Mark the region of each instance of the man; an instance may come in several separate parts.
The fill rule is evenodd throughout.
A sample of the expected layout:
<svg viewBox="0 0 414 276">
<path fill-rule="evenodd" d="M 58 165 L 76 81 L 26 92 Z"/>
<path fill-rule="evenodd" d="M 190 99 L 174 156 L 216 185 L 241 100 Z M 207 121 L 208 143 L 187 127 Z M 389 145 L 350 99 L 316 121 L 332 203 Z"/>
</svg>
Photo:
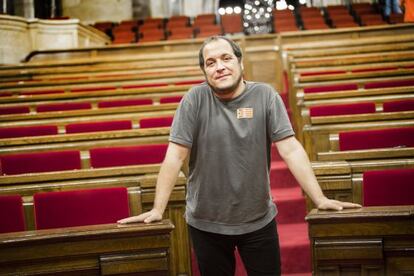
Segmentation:
<svg viewBox="0 0 414 276">
<path fill-rule="evenodd" d="M 270 194 L 269 179 L 270 153 L 271 143 L 275 143 L 280 154 L 304 190 L 319 209 L 337 209 L 359 207 L 361 205 L 331 200 L 324 196 L 317 182 L 304 149 L 295 137 L 285 109 L 279 95 L 269 85 L 244 81 L 243 75 L 242 53 L 238 45 L 226 37 L 216 36 L 206 40 L 199 51 L 199 62 L 206 79 L 206 83 L 195 86 L 184 97 L 176 113 L 171 129 L 169 146 L 158 176 L 154 206 L 152 210 L 137 216 L 120 220 L 119 223 L 142 222 L 148 223 L 161 220 L 174 184 L 185 159 L 190 155 L 186 212 L 185 214 L 201 274 L 214 276 L 223 275 L 234 275 L 235 267 L 234 249 L 237 247 L 249 275 L 280 275 L 280 267 L 279 244 L 274 217 L 278 213 Z"/>
</svg>

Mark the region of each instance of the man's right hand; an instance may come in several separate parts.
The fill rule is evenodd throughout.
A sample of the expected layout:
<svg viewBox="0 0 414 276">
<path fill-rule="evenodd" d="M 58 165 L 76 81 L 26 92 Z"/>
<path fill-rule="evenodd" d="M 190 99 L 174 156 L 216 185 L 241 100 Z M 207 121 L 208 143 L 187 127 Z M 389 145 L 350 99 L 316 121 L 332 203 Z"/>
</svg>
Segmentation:
<svg viewBox="0 0 414 276">
<path fill-rule="evenodd" d="M 141 214 L 137 216 L 134 216 L 122 219 L 117 221 L 119 224 L 124 224 L 140 222 L 149 223 L 158 221 L 162 220 L 162 214 L 158 211 L 154 209 L 151 209 L 153 210 Z"/>
</svg>

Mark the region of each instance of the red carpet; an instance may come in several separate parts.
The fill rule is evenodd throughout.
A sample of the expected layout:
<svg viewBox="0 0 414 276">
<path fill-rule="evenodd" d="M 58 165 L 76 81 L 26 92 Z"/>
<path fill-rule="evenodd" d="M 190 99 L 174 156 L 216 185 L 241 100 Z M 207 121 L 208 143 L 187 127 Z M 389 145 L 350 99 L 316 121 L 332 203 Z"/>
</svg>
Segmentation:
<svg viewBox="0 0 414 276">
<path fill-rule="evenodd" d="M 272 195 L 278 207 L 279 212 L 277 218 L 281 250 L 282 272 L 283 276 L 311 276 L 311 254 L 310 243 L 308 237 L 308 226 L 304 219 L 306 211 L 305 199 L 299 186 L 294 178 L 289 171 L 287 167 L 280 158 L 275 148 L 272 148 L 272 154 L 271 173 L 270 178 Z M 236 276 L 246 276 L 247 274 L 239 256 L 237 254 L 236 263 Z M 193 275 L 200 275 L 196 266 L 195 259 L 193 255 Z"/>
</svg>

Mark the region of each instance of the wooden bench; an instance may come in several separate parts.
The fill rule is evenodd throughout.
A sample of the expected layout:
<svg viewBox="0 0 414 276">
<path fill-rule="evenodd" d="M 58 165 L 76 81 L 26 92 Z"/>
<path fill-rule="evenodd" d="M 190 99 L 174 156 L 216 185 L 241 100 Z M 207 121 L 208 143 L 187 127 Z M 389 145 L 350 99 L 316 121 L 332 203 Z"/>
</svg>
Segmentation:
<svg viewBox="0 0 414 276">
<path fill-rule="evenodd" d="M 85 67 L 85 73 L 82 68 L 75 68 L 80 71 L 74 71 L 70 73 L 56 73 L 60 68 L 56 68 L 55 74 L 49 73 L 31 77 L 31 78 L 15 76 L 2 76 L 1 84 L 4 85 L 20 84 L 24 82 L 28 82 L 34 85 L 40 86 L 41 85 L 47 85 L 55 82 L 59 84 L 63 81 L 67 83 L 78 83 L 82 81 L 91 80 L 89 81 L 105 79 L 118 80 L 122 80 L 130 78 L 134 78 L 136 80 L 145 80 L 157 78 L 164 78 L 175 77 L 178 75 L 185 76 L 200 75 L 200 68 L 196 66 L 188 67 L 178 67 L 178 66 L 169 68 L 169 70 L 156 68 L 143 70 L 125 69 L 126 65 L 123 70 L 115 68 L 112 70 L 108 69 L 102 72 L 99 70 L 95 72 Z"/>
<path fill-rule="evenodd" d="M 8 138 L 0 139 L 0 154 L 4 154 L 28 152 L 35 152 L 57 150 L 67 150 L 71 149 L 86 150 L 94 147 L 131 145 L 148 144 L 157 144 L 168 143 L 170 127 L 158 127 L 156 128 L 146 128 L 126 130 L 120 130 L 82 133 L 64 134 L 40 136 Z"/>
<path fill-rule="evenodd" d="M 329 70 L 319 68 L 319 67 L 293 72 L 293 78 L 299 83 L 311 83 L 324 81 L 328 81 L 363 78 L 380 77 L 411 75 L 413 75 L 414 71 L 414 62 L 408 61 L 409 62 L 394 63 L 395 66 L 390 66 L 390 64 L 382 65 L 384 64 L 373 64 L 376 66 L 358 66 L 356 70 L 356 66 L 348 67 L 343 66 L 332 68 L 327 69 Z"/>
<path fill-rule="evenodd" d="M 188 84 L 162 84 L 144 87 L 134 87 L 135 85 L 126 86 L 118 85 L 113 87 L 111 86 L 105 86 L 104 84 L 95 86 L 82 88 L 73 88 L 74 91 L 69 90 L 33 90 L 21 91 L 22 93 L 13 94 L 13 92 L 5 92 L 3 96 L 0 98 L 0 102 L 6 106 L 8 105 L 13 106 L 20 103 L 37 104 L 57 101 L 62 100 L 96 100 L 110 98 L 118 98 L 120 99 L 130 97 L 150 98 L 155 102 L 160 102 L 161 98 L 172 96 L 181 96 L 192 87 Z"/>
<path fill-rule="evenodd" d="M 137 76 L 133 75 L 127 75 L 125 76 L 121 75 L 117 77 L 106 77 L 85 79 L 63 80 L 59 80 L 39 82 L 34 82 L 30 81 L 24 82 L 20 82 L 2 83 L 0 90 L 0 92 L 4 91 L 7 92 L 18 93 L 18 91 L 27 90 L 37 87 L 44 89 L 67 89 L 76 85 L 80 87 L 103 84 L 107 86 L 116 86 L 120 84 L 125 86 L 137 84 L 141 84 L 142 85 L 154 83 L 154 81 L 165 83 L 177 83 L 185 81 L 193 81 L 203 79 L 200 69 L 196 71 L 184 73 L 180 72 L 168 72 L 155 75 L 142 76 L 141 80 L 137 80 Z"/>
<path fill-rule="evenodd" d="M 198 52 L 193 51 L 189 52 L 165 53 L 153 54 L 149 53 L 145 54 L 126 54 L 119 56 L 94 57 L 78 58 L 74 57 L 64 62 L 60 60 L 51 60 L 45 63 L 25 63 L 24 67 L 11 65 L 0 67 L 0 74 L 3 78 L 2 81 L 33 80 L 60 78 L 67 78 L 87 76 L 94 76 L 108 74 L 123 74 L 127 73 L 143 74 L 165 72 L 171 71 L 172 67 L 176 71 L 195 70 L 199 70 L 197 56 Z"/>
<path fill-rule="evenodd" d="M 58 125 L 59 127 L 63 127 L 68 124 L 74 123 L 93 122 L 117 120 L 132 120 L 133 124 L 139 125 L 139 119 L 146 118 L 150 118 L 168 116 L 173 116 L 175 112 L 175 109 L 169 109 L 171 110 L 151 111 L 145 111 L 137 113 L 129 112 L 117 114 L 112 114 L 108 113 L 99 115 L 89 116 L 83 116 L 82 112 L 73 112 L 79 116 L 72 116 L 71 112 L 63 112 L 55 113 L 55 115 L 60 115 L 53 118 L 47 118 L 47 116 L 44 118 L 39 117 L 25 120 L 25 117 L 15 117 L 21 120 L 8 120 L 7 121 L 5 117 L 1 122 L 1 127 L 15 127 L 24 126 L 47 125 Z M 124 111 L 128 110 L 129 111 L 137 108 L 125 108 Z"/>
<path fill-rule="evenodd" d="M 303 128 L 305 122 L 302 119 L 300 113 L 306 118 L 306 112 L 303 108 L 308 108 L 315 105 L 321 105 L 362 102 L 367 102 L 371 101 L 380 102 L 404 99 L 411 99 L 414 94 L 414 86 L 400 86 L 394 87 L 372 88 L 356 88 L 354 84 L 347 85 L 337 85 L 332 88 L 334 91 L 330 91 L 331 88 L 327 89 L 328 91 L 315 93 L 304 93 L 303 90 L 297 93 L 296 106 L 295 104 L 296 114 L 294 111 L 295 124 L 297 127 L 299 134 Z"/>
<path fill-rule="evenodd" d="M 137 165 L 63 171 L 1 176 L 0 180 L 1 194 L 19 194 L 23 196 L 26 214 L 33 214 L 32 210 L 32 197 L 34 193 L 42 191 L 54 191 L 80 189 L 102 187 L 117 187 L 121 186 L 126 187 L 130 190 L 130 203 L 137 214 L 152 208 L 155 192 L 156 177 L 160 167 L 159 163 L 148 165 Z M 176 275 L 181 273 L 186 274 L 190 274 L 190 250 L 187 226 L 183 217 L 185 206 L 186 180 L 183 174 L 180 174 L 165 213 L 165 218 L 169 218 L 175 226 L 175 230 L 171 233 L 171 241 L 170 260 L 173 265 L 171 274 Z M 26 217 L 27 229 L 34 229 L 34 219 L 31 217 Z"/>
<path fill-rule="evenodd" d="M 384 53 L 397 54 L 401 51 L 410 51 L 414 45 L 414 36 L 410 35 L 390 36 L 383 35 L 373 38 L 367 38 L 339 39 L 325 40 L 314 42 L 304 42 L 293 44 L 284 45 L 282 48 L 284 69 L 287 73 L 292 86 L 299 79 L 294 77 L 294 74 L 301 71 L 306 71 L 318 69 L 320 71 L 335 70 L 343 70 L 344 65 L 348 64 L 347 67 L 358 67 L 358 63 L 364 66 L 371 66 L 377 63 L 381 63 L 381 59 L 378 59 L 378 56 L 384 56 Z M 382 62 L 382 66 L 394 62 L 392 59 L 386 62 Z M 367 61 L 364 56 L 369 57 Z M 394 60 L 398 62 L 398 57 Z M 404 59 L 399 61 L 404 63 Z M 357 54 L 357 58 L 353 57 Z"/>
<path fill-rule="evenodd" d="M 384 120 L 378 121 L 357 122 L 353 123 L 344 123 L 328 124 L 312 126 L 305 126 L 303 132 L 304 142 L 304 146 L 311 159 L 312 160 L 316 160 L 317 154 L 319 152 L 326 152 L 330 150 L 330 142 L 329 138 L 331 134 L 336 134 L 342 131 L 360 130 L 377 129 L 389 128 L 406 127 L 411 127 L 414 125 L 414 121 L 411 119 L 398 119 L 386 121 Z"/>
<path fill-rule="evenodd" d="M 320 40 L 295 43 L 285 43 L 282 48 L 283 50 L 287 52 L 289 57 L 295 58 L 333 56 L 341 54 L 370 53 L 374 51 L 380 51 L 380 52 L 398 49 L 399 50 L 403 50 L 410 49 L 413 45 L 410 43 L 414 42 L 414 36 L 411 34 L 398 34 L 394 35 L 384 34 L 383 35 L 374 37 L 357 37 L 345 39 L 336 38 L 325 40 Z M 394 44 L 399 46 L 393 47 Z"/>
<path fill-rule="evenodd" d="M 358 203 L 362 203 L 362 174 L 367 171 L 372 170 L 410 168 L 414 168 L 414 160 L 412 155 L 413 149 L 408 148 L 403 150 L 397 149 L 388 149 L 378 150 L 375 154 L 373 150 L 365 151 L 353 152 L 350 158 L 345 161 L 324 161 L 312 162 L 312 167 L 318 180 L 319 184 L 326 195 L 330 198 Z M 308 210 L 311 210 L 313 205 L 308 198 L 307 203 Z"/>
<path fill-rule="evenodd" d="M 398 275 L 411 274 L 414 269 L 414 256 L 413 252 L 414 242 L 414 206 L 385 206 L 383 207 L 364 207 L 360 209 L 352 209 L 336 212 L 312 210 L 306 218 L 309 224 L 309 231 L 312 247 L 312 253 L 313 273 L 320 275 L 341 275 L 345 274 L 356 275 Z"/>
<path fill-rule="evenodd" d="M 142 224 L 137 224 L 121 226 L 113 224 L 44 230 L 29 231 L 4 234 L 0 234 L 0 275 L 24 275 L 55 274 L 76 275 L 82 274 L 95 275 L 108 275 L 134 273 L 134 275 L 147 275 L 151 272 L 155 275 L 170 275 L 175 272 L 170 255 L 170 232 L 174 229 L 174 225 L 168 220 L 146 225 Z"/>
<path fill-rule="evenodd" d="M 340 80 L 354 80 L 359 77 L 359 83 L 372 81 L 366 77 L 389 75 L 411 75 L 412 68 L 385 72 L 362 72 L 350 74 L 348 68 L 357 68 L 362 66 L 369 67 L 373 64 L 380 64 L 384 67 L 389 62 L 393 64 L 412 62 L 414 57 L 411 53 L 411 47 L 413 47 L 414 36 L 410 35 L 404 35 L 400 36 L 383 36 L 376 38 L 360 38 L 352 40 L 336 40 L 316 42 L 301 43 L 283 46 L 284 67 L 287 73 L 287 86 L 289 86 L 289 101 L 293 114 L 297 117 L 301 110 L 296 106 L 303 96 L 302 89 L 311 85 L 315 85 L 348 83 Z M 298 76 L 299 72 L 326 71 L 345 70 L 345 73 L 330 74 L 310 76 Z M 394 48 L 389 45 L 394 42 L 396 46 Z M 295 122 L 298 127 L 300 130 L 300 122 Z M 402 44 L 401 48 L 397 47 Z"/>
<path fill-rule="evenodd" d="M 407 105 L 414 103 L 414 94 L 392 95 L 387 95 L 360 97 L 320 100 L 307 101 L 301 111 L 301 118 L 297 120 L 298 127 L 301 131 L 297 131 L 298 138 L 303 142 L 302 130 L 305 128 L 309 129 L 311 126 L 315 126 L 327 124 L 378 121 L 383 121 L 413 118 L 413 113 L 414 109 L 408 107 L 394 110 L 383 108 L 383 105 L 387 106 L 392 105 L 402 105 L 404 102 Z"/>
<path fill-rule="evenodd" d="M 106 117 L 113 114 L 115 119 L 117 117 L 130 118 L 135 115 L 138 118 L 142 118 L 141 114 L 174 113 L 179 103 L 153 104 L 151 99 L 130 98 L 128 99 L 118 99 L 102 101 L 95 104 L 88 102 L 62 102 L 43 104 L 33 107 L 26 104 L 20 106 L 24 107 L 35 108 L 36 112 L 23 113 L 19 114 L 12 114 L 0 115 L 0 123 L 9 125 L 14 121 L 25 121 L 29 122 L 38 121 L 48 121 L 59 120 L 59 118 L 73 119 L 76 118 L 85 118 L 88 122 L 87 118 L 93 118 Z M 42 108 L 49 108 L 52 110 L 48 112 L 41 111 Z M 20 105 L 13 105 L 13 107 L 17 107 Z M 138 103 L 142 100 L 142 104 Z M 69 109 L 73 106 L 73 109 Z"/>
</svg>

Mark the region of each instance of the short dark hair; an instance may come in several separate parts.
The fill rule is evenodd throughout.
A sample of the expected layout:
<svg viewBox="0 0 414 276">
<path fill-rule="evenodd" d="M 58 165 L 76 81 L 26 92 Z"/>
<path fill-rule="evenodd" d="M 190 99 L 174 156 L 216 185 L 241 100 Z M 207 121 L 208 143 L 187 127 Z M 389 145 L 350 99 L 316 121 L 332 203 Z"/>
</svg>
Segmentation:
<svg viewBox="0 0 414 276">
<path fill-rule="evenodd" d="M 232 48 L 234 54 L 237 58 L 239 62 L 241 62 L 242 56 L 242 52 L 240 47 L 237 43 L 230 39 L 224 36 L 213 36 L 208 38 L 203 42 L 203 43 L 199 51 L 199 65 L 203 72 L 204 72 L 204 60 L 203 51 L 206 45 L 214 41 L 223 40 L 227 41 L 230 45 Z"/>
</svg>

